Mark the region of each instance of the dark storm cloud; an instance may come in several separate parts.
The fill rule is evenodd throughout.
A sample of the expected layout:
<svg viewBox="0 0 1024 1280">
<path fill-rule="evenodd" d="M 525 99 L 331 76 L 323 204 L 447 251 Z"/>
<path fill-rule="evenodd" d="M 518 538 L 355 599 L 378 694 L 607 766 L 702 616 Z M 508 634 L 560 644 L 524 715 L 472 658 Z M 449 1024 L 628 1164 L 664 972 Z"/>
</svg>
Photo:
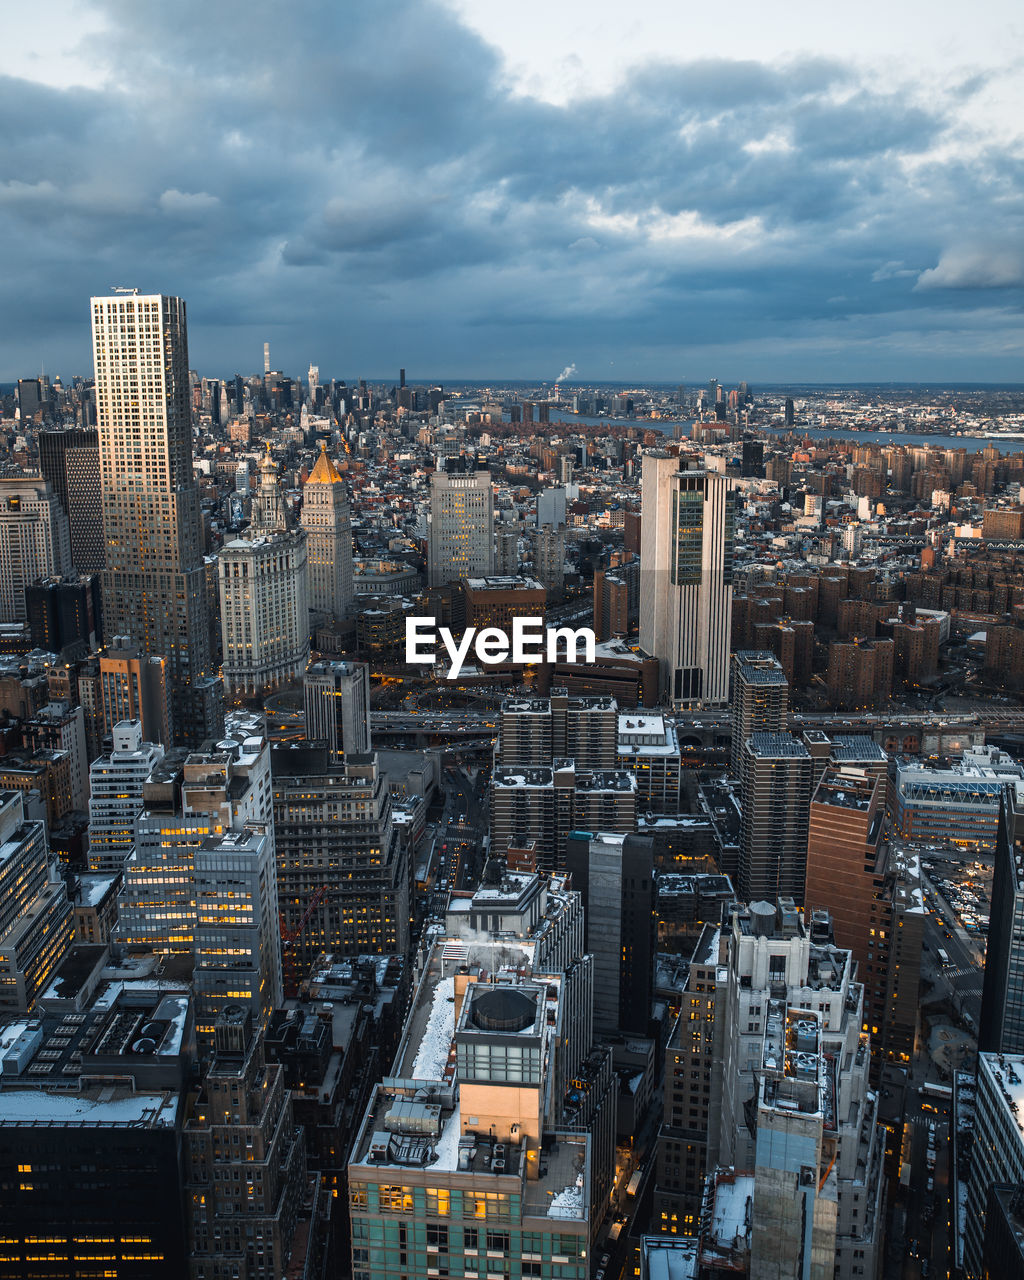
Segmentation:
<svg viewBox="0 0 1024 1280">
<path fill-rule="evenodd" d="M 66 373 L 88 368 L 87 296 L 123 282 L 182 294 L 190 304 L 193 363 L 212 373 L 254 368 L 263 338 L 275 343 L 275 363 L 300 369 L 309 358 L 337 374 L 376 373 L 401 363 L 420 373 L 522 375 L 551 366 L 551 347 L 571 347 L 582 379 L 607 377 L 611 360 L 624 376 L 701 376 L 712 358 L 720 372 L 757 377 L 901 376 L 893 366 L 906 356 L 905 376 L 935 376 L 925 334 L 963 332 L 962 367 L 949 376 L 1014 377 L 1004 351 L 1020 327 L 1022 184 L 1020 167 L 998 148 L 963 144 L 961 112 L 986 83 L 981 75 L 922 92 L 873 80 L 833 60 L 660 62 L 632 70 L 615 91 L 557 106 L 516 95 L 495 52 L 432 0 L 380 0 L 372 6 L 341 6 L 324 1 L 151 5 L 105 0 L 110 29 L 90 49 L 109 77 L 106 89 L 61 91 L 10 78 L 0 80 L 0 284 L 6 320 L 3 377 L 67 360 Z"/>
</svg>

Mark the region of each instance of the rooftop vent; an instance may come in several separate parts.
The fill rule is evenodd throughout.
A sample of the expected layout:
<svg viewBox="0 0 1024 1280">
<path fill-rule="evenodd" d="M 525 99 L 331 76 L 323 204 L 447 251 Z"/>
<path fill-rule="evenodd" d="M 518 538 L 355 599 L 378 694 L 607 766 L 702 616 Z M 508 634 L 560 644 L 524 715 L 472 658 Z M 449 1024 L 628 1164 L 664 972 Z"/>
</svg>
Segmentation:
<svg viewBox="0 0 1024 1280">
<path fill-rule="evenodd" d="M 536 1012 L 536 997 L 520 989 L 504 986 L 495 986 L 475 994 L 472 1005 L 472 1021 L 477 1028 L 487 1031 L 504 1032 L 519 1032 L 533 1025 Z"/>
</svg>

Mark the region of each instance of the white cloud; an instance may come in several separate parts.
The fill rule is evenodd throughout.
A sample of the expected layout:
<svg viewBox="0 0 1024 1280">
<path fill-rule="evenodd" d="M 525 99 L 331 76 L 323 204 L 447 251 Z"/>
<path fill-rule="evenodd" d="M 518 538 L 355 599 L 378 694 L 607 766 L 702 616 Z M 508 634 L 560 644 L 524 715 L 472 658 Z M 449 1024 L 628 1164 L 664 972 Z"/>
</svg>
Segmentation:
<svg viewBox="0 0 1024 1280">
<path fill-rule="evenodd" d="M 206 192 L 184 192 L 176 188 L 169 188 L 162 193 L 158 201 L 160 208 L 169 215 L 188 218 L 204 216 L 220 205 L 219 198 Z"/>
<path fill-rule="evenodd" d="M 1014 246 L 959 246 L 943 252 L 936 266 L 921 272 L 914 291 L 942 289 L 992 289 L 1024 286 L 1024 251 Z"/>
<path fill-rule="evenodd" d="M 40 201 L 49 202 L 57 196 L 57 188 L 48 180 L 31 183 L 15 180 L 0 183 L 0 204 L 17 205 L 31 204 Z"/>
<path fill-rule="evenodd" d="M 871 278 L 872 282 L 877 283 L 892 279 L 915 277 L 919 273 L 914 269 L 906 267 L 902 261 L 890 261 L 885 263 L 873 272 Z"/>
</svg>

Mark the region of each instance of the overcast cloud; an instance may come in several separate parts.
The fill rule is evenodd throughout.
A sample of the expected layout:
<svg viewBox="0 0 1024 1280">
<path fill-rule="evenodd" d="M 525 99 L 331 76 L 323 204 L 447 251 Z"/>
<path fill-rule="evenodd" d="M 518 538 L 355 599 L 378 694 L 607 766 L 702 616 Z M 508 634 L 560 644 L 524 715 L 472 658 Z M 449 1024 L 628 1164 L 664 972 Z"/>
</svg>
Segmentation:
<svg viewBox="0 0 1024 1280">
<path fill-rule="evenodd" d="M 1020 138 L 998 106 L 1002 68 L 973 66 L 884 76 L 835 52 L 779 54 L 767 60 L 698 57 L 645 58 L 589 91 L 579 76 L 569 97 L 539 93 L 463 17 L 433 0 L 377 0 L 371 5 L 181 0 L 174 6 L 103 0 L 73 43 L 59 44 L 60 75 L 20 42 L 8 40 L 0 84 L 0 378 L 90 371 L 87 297 L 121 284 L 179 294 L 188 300 L 192 365 L 210 375 L 258 371 L 267 339 L 277 366 L 298 374 L 313 360 L 325 376 L 459 377 L 546 377 L 574 362 L 576 379 L 1021 380 L 1024 205 Z"/>
</svg>

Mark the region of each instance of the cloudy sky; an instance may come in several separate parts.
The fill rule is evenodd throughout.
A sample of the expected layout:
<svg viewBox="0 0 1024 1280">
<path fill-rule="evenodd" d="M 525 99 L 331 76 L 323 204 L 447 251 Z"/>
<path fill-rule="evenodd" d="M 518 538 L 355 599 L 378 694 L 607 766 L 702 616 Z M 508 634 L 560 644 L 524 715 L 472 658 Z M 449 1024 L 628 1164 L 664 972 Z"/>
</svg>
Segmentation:
<svg viewBox="0 0 1024 1280">
<path fill-rule="evenodd" d="M 182 295 L 188 301 L 192 366 L 213 376 L 261 370 L 263 341 L 270 340 L 275 367 L 302 374 L 312 360 L 326 376 L 394 377 L 401 364 L 412 378 L 548 378 L 575 362 L 580 381 L 1024 380 L 1024 76 L 1024 14 L 1011 0 L 982 0 L 968 7 L 915 0 L 859 0 L 855 7 L 800 0 L 695 5 L 691 0 L 288 0 L 41 0 L 34 7 L 0 0 L 0 380 L 33 374 L 90 372 L 87 297 L 121 284 Z"/>
</svg>

